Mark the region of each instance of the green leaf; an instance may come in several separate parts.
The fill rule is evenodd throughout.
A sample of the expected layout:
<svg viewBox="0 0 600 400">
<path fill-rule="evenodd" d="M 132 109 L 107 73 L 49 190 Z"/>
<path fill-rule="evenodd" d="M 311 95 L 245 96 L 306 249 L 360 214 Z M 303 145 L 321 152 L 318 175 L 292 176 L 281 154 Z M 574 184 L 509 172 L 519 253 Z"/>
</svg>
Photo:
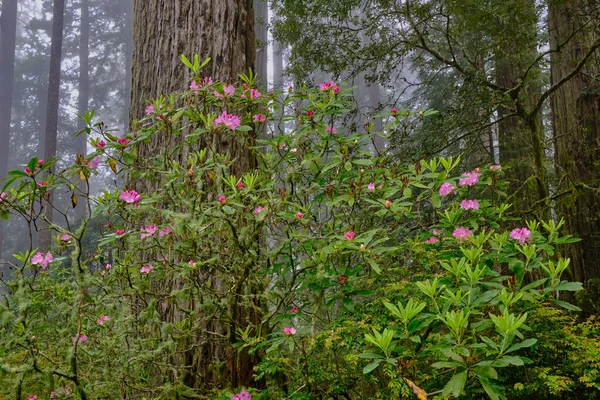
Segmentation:
<svg viewBox="0 0 600 400">
<path fill-rule="evenodd" d="M 345 297 L 343 300 L 343 304 L 348 310 L 353 311 L 354 311 L 354 304 L 352 300 L 352 299 Z"/>
<path fill-rule="evenodd" d="M 345 170 L 347 171 L 351 171 L 352 167 L 352 164 L 350 162 L 346 162 L 344 165 Z"/>
<path fill-rule="evenodd" d="M 556 290 L 563 291 L 576 291 L 583 290 L 583 287 L 581 282 L 571 282 L 563 281 L 563 282 L 559 284 L 556 288 Z"/>
<path fill-rule="evenodd" d="M 371 267 L 377 274 L 381 274 L 381 269 L 378 263 L 377 263 L 371 259 L 370 258 L 366 258 L 367 261 Z"/>
<path fill-rule="evenodd" d="M 574 305 L 564 301 L 553 299 L 551 301 L 560 306 L 568 310 L 577 311 L 581 311 L 581 308 L 578 307 Z"/>
<path fill-rule="evenodd" d="M 247 131 L 251 131 L 252 129 L 251 127 L 246 125 L 243 125 L 236 128 L 236 131 L 240 131 L 244 132 Z"/>
<path fill-rule="evenodd" d="M 358 354 L 357 357 L 365 359 L 369 359 L 371 358 L 378 359 L 382 359 L 384 358 L 382 355 L 374 353 L 360 353 L 362 354 Z"/>
<path fill-rule="evenodd" d="M 507 349 L 505 353 L 509 353 L 520 349 L 523 348 L 529 347 L 535 344 L 539 340 L 532 338 L 523 341 L 514 345 Z"/>
<path fill-rule="evenodd" d="M 479 380 L 482 386 L 488 395 L 492 400 L 500 400 L 500 395 L 496 389 L 487 378 L 480 376 L 479 375 Z"/>
<path fill-rule="evenodd" d="M 363 374 L 367 374 L 374 370 L 374 369 L 378 367 L 381 362 L 381 360 L 377 360 L 367 365 L 363 370 Z"/>
<path fill-rule="evenodd" d="M 235 209 L 234 209 L 231 207 L 226 205 L 222 207 L 223 212 L 227 213 L 225 214 L 233 215 L 235 213 Z"/>
<path fill-rule="evenodd" d="M 466 383 L 467 375 L 467 371 L 462 372 L 454 375 L 450 381 L 444 387 L 442 395 L 445 396 L 451 394 L 455 397 L 459 397 Z"/>
</svg>

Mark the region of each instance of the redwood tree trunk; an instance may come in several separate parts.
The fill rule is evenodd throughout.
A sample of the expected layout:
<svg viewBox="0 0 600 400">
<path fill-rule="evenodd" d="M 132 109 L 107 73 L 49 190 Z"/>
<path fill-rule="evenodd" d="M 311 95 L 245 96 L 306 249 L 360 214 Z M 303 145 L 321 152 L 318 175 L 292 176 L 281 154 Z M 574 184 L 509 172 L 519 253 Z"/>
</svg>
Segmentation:
<svg viewBox="0 0 600 400">
<path fill-rule="evenodd" d="M 143 117 L 146 104 L 160 95 L 187 90 L 191 79 L 190 72 L 181 62 L 182 53 L 191 59 L 197 53 L 201 60 L 210 57 L 211 61 L 202 72 L 205 76 L 211 76 L 214 81 L 237 82 L 239 73 L 247 73 L 249 68 L 254 69 L 256 50 L 254 23 L 253 0 L 134 0 L 132 77 L 130 119 L 135 120 Z M 232 322 L 228 326 L 202 315 L 197 316 L 207 331 L 216 332 L 224 340 L 208 340 L 198 337 L 191 343 L 182 344 L 183 355 L 174 357 L 173 362 L 185 364 L 188 373 L 183 379 L 188 386 L 196 388 L 251 386 L 255 361 L 244 351 L 239 352 L 231 346 L 236 340 L 236 329 L 245 327 L 254 318 L 253 324 L 258 322 L 251 310 L 239 309 L 237 302 L 228 312 Z M 231 172 L 239 175 L 255 167 L 253 151 L 238 143 L 224 141 L 217 146 L 221 152 L 227 151 L 232 159 L 237 159 Z M 139 148 L 138 157 L 151 158 L 179 144 L 182 138 L 164 131 Z M 179 304 L 175 303 L 163 304 L 163 320 L 174 322 L 180 318 Z M 152 184 L 136 182 L 138 190 L 154 191 Z M 207 281 L 211 279 L 218 285 L 219 277 L 206 276 Z M 161 283 L 175 287 L 179 286 L 177 281 Z M 193 298 L 185 308 L 195 309 Z M 219 371 L 219 365 L 224 365 L 224 370 Z M 179 160 L 184 164 L 184 156 Z"/>
<path fill-rule="evenodd" d="M 49 73 L 49 78 L 46 115 L 46 123 L 44 139 L 43 156 L 46 160 L 56 156 L 57 144 L 58 115 L 59 109 L 61 64 L 64 20 L 65 0 L 54 0 L 51 45 L 51 51 Z M 51 245 L 52 232 L 49 228 L 49 224 L 42 224 L 42 230 L 40 234 L 39 248 L 43 251 L 47 251 Z M 51 205 L 53 200 L 52 192 L 50 192 L 49 198 L 44 201 L 45 215 L 50 223 L 53 219 L 53 214 Z"/>
<path fill-rule="evenodd" d="M 600 54 L 591 61 L 551 97 L 551 104 L 555 151 L 555 164 L 559 186 L 556 191 L 567 193 L 558 199 L 557 210 L 559 216 L 565 219 L 564 233 L 573 235 L 582 239 L 580 243 L 570 244 L 562 249 L 563 256 L 571 258 L 571 268 L 574 280 L 584 282 L 593 278 L 600 278 L 600 215 L 598 211 L 600 196 L 598 189 L 600 182 L 600 167 L 598 163 L 600 156 L 600 85 L 598 81 Z M 577 65 L 588 45 L 594 38 L 593 26 L 598 27 L 598 19 L 569 40 L 570 35 L 583 28 L 584 23 L 589 17 L 584 7 L 585 1 L 579 0 L 549 0 L 549 28 L 551 49 L 555 49 L 567 40 L 567 44 L 551 55 L 551 79 L 553 84 L 559 81 Z"/>
<path fill-rule="evenodd" d="M 0 127 L 0 179 L 3 179 L 7 175 L 10 138 L 10 132 L 12 101 L 14 82 L 14 69 L 15 49 L 17 10 L 17 0 L 4 0 L 2 7 L 2 12 L 0 18 Z M 0 228 L 0 260 L 2 255 L 3 233 L 4 229 Z M 4 183 L 0 181 L 0 190 Z"/>
<path fill-rule="evenodd" d="M 80 22 L 80 35 L 79 58 L 80 67 L 78 103 L 78 114 L 83 115 L 84 111 L 89 108 L 90 86 L 89 71 L 89 47 L 90 27 L 89 4 L 89 0 L 81 0 L 80 13 L 81 13 Z M 87 155 L 87 134 L 81 134 L 77 139 L 77 154 Z M 86 208 L 83 201 L 75 208 L 76 220 L 78 220 L 85 216 Z M 78 130 L 85 128 L 85 122 L 78 118 Z M 85 182 L 80 182 L 80 190 L 83 192 L 87 191 L 87 186 Z"/>
</svg>

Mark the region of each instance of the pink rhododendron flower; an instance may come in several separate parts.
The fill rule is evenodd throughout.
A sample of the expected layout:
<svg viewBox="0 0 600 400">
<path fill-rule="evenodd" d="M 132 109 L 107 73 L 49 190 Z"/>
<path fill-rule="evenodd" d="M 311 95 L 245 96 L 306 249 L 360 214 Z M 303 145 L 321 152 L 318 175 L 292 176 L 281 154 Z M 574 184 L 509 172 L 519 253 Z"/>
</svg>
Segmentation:
<svg viewBox="0 0 600 400">
<path fill-rule="evenodd" d="M 296 155 L 298 154 L 298 150 L 295 148 L 293 148 L 289 151 L 293 154 Z"/>
<path fill-rule="evenodd" d="M 326 129 L 326 131 L 330 133 L 335 134 L 337 133 L 337 129 L 333 126 L 328 126 Z"/>
<path fill-rule="evenodd" d="M 32 265 L 39 265 L 42 269 L 46 269 L 49 264 L 53 262 L 53 255 L 49 252 L 44 255 L 44 253 L 38 252 L 32 257 L 31 262 Z"/>
<path fill-rule="evenodd" d="M 243 98 L 249 98 L 250 100 L 254 100 L 259 98 L 263 96 L 262 95 L 257 89 L 246 89 L 241 96 Z"/>
<path fill-rule="evenodd" d="M 42 181 L 37 182 L 37 186 L 40 188 L 45 188 L 47 186 L 47 182 L 42 180 Z"/>
<path fill-rule="evenodd" d="M 38 167 L 42 167 L 44 163 L 44 160 L 42 159 L 38 160 L 37 163 Z"/>
<path fill-rule="evenodd" d="M 155 233 L 156 233 L 157 229 L 156 225 L 149 225 L 145 227 L 140 229 L 141 232 L 145 232 L 141 234 L 140 233 L 140 238 L 143 239 L 150 237 Z"/>
<path fill-rule="evenodd" d="M 130 143 L 130 140 L 124 137 L 122 137 L 117 140 L 118 144 L 124 147 L 125 146 Z"/>
<path fill-rule="evenodd" d="M 76 335 L 73 339 L 73 343 L 77 342 L 78 343 L 84 343 L 88 341 L 88 337 L 84 334 L 78 334 L 80 335 Z"/>
<path fill-rule="evenodd" d="M 355 232 L 351 231 L 348 231 L 344 236 L 345 239 L 349 241 L 353 240 L 354 239 L 356 235 Z"/>
<path fill-rule="evenodd" d="M 159 236 L 162 237 L 166 236 L 173 233 L 173 231 L 171 227 L 165 227 L 165 228 L 159 231 Z"/>
<path fill-rule="evenodd" d="M 190 90 L 193 90 L 197 92 L 201 89 L 200 88 L 196 83 L 195 80 L 193 80 L 190 85 Z"/>
<path fill-rule="evenodd" d="M 117 229 L 116 232 L 117 235 L 120 236 L 125 234 L 125 230 L 121 229 Z"/>
<path fill-rule="evenodd" d="M 337 86 L 337 85 L 333 87 L 333 92 L 334 94 L 338 94 L 340 91 L 341 90 L 339 86 Z"/>
<path fill-rule="evenodd" d="M 295 328 L 291 327 L 288 328 L 285 328 L 281 331 L 284 331 L 282 332 L 289 336 L 297 334 Z"/>
<path fill-rule="evenodd" d="M 304 214 L 301 212 L 297 212 L 295 216 L 296 216 L 296 218 L 300 220 L 301 219 L 303 218 Z"/>
<path fill-rule="evenodd" d="M 232 114 L 227 114 L 227 112 L 223 110 L 223 113 L 213 121 L 215 126 L 219 126 L 223 125 L 232 130 L 233 130 L 237 129 L 241 124 L 241 118 Z"/>
<path fill-rule="evenodd" d="M 327 91 L 334 88 L 336 85 L 334 81 L 331 81 L 322 83 L 319 85 L 319 89 L 322 91 Z"/>
<path fill-rule="evenodd" d="M 394 115 L 397 114 L 398 110 L 396 107 L 394 107 L 391 109 L 391 113 Z"/>
<path fill-rule="evenodd" d="M 436 235 L 440 235 L 443 233 L 437 230 L 433 230 L 433 234 Z"/>
<path fill-rule="evenodd" d="M 204 77 L 198 81 L 198 84 L 194 79 L 190 85 L 190 90 L 194 90 L 197 94 L 202 87 L 209 86 L 213 84 L 212 77 Z"/>
<path fill-rule="evenodd" d="M 494 171 L 501 170 L 501 165 L 492 165 L 489 167 L 490 171 Z"/>
<path fill-rule="evenodd" d="M 25 167 L 23 171 L 28 175 L 30 176 L 34 175 L 36 171 L 35 172 L 35 168 L 33 172 L 32 172 L 29 167 Z"/>
<path fill-rule="evenodd" d="M 245 187 L 244 183 L 240 181 L 239 183 L 238 181 L 237 188 L 240 190 L 244 188 Z"/>
<path fill-rule="evenodd" d="M 251 394 L 246 391 L 242 390 L 240 393 L 236 394 L 231 397 L 231 400 L 251 400 Z"/>
<path fill-rule="evenodd" d="M 72 241 L 73 237 L 69 234 L 62 234 L 60 237 L 61 242 L 66 243 L 70 243 Z"/>
<path fill-rule="evenodd" d="M 437 237 L 433 236 L 423 242 L 426 244 L 433 244 L 439 242 L 439 239 Z"/>
<path fill-rule="evenodd" d="M 38 398 L 37 395 L 33 394 L 31 395 L 26 399 L 29 400 L 36 400 Z"/>
<path fill-rule="evenodd" d="M 257 123 L 261 123 L 266 121 L 266 116 L 262 114 L 257 114 L 253 116 L 253 122 Z"/>
<path fill-rule="evenodd" d="M 147 274 L 154 269 L 153 265 L 149 264 L 149 265 L 144 266 L 140 269 L 140 273 L 144 273 Z"/>
<path fill-rule="evenodd" d="M 440 186 L 439 192 L 440 196 L 446 196 L 453 192 L 456 188 L 456 187 L 449 183 L 445 182 Z"/>
<path fill-rule="evenodd" d="M 289 312 L 292 314 L 295 314 L 299 312 L 300 310 L 301 309 L 297 306 L 293 306 L 290 310 Z"/>
<path fill-rule="evenodd" d="M 531 239 L 531 232 L 529 229 L 525 228 L 516 228 L 511 231 L 510 236 L 513 239 L 517 241 L 522 244 L 526 242 L 530 237 Z"/>
<path fill-rule="evenodd" d="M 99 325 L 102 325 L 110 319 L 110 317 L 106 315 L 102 316 L 97 320 L 97 324 Z"/>
<path fill-rule="evenodd" d="M 119 199 L 124 201 L 129 204 L 135 203 L 140 201 L 141 199 L 141 195 L 140 195 L 134 190 L 126 190 L 122 192 L 121 192 L 119 196 Z"/>
<path fill-rule="evenodd" d="M 146 115 L 154 114 L 155 110 L 154 106 L 150 104 L 151 105 L 146 106 L 145 111 Z"/>
<path fill-rule="evenodd" d="M 467 228 L 461 227 L 455 229 L 452 235 L 457 239 L 460 241 L 466 241 L 468 238 L 472 236 L 472 232 Z"/>
<path fill-rule="evenodd" d="M 373 182 L 370 182 L 368 185 L 368 190 L 375 190 L 375 186 Z"/>
<path fill-rule="evenodd" d="M 466 199 L 461 201 L 460 206 L 462 208 L 465 210 L 473 209 L 474 210 L 478 210 L 479 208 L 479 204 L 477 200 L 468 200 Z"/>
<path fill-rule="evenodd" d="M 392 204 L 391 201 L 387 200 L 386 199 L 385 206 L 386 208 L 390 208 Z"/>
<path fill-rule="evenodd" d="M 347 277 L 343 276 L 340 276 L 338 279 L 338 283 L 341 284 L 345 284 L 347 280 Z"/>
<path fill-rule="evenodd" d="M 95 144 L 95 147 L 99 149 L 104 149 L 106 145 L 105 141 L 104 140 L 100 140 L 99 142 Z"/>
<path fill-rule="evenodd" d="M 479 180 L 480 173 L 476 171 L 471 171 L 473 172 L 468 172 L 463 174 L 461 179 L 459 179 L 459 185 L 464 186 L 473 186 L 477 184 Z"/>
<path fill-rule="evenodd" d="M 308 118 L 312 118 L 314 116 L 315 112 L 314 110 L 309 110 L 311 111 L 307 111 L 306 114 L 306 115 Z"/>
<path fill-rule="evenodd" d="M 6 192 L 1 192 L 0 195 L 0 203 L 4 200 L 7 194 Z"/>
<path fill-rule="evenodd" d="M 220 195 L 222 196 L 219 196 L 218 201 L 221 205 L 225 203 L 226 203 L 227 200 L 225 196 L 224 195 Z"/>
<path fill-rule="evenodd" d="M 257 214 L 261 212 L 264 208 L 265 207 L 259 206 L 254 209 L 254 213 Z"/>
<path fill-rule="evenodd" d="M 101 161 L 99 157 L 94 157 L 89 161 L 85 161 L 86 166 L 91 169 L 95 169 L 100 165 Z"/>
<path fill-rule="evenodd" d="M 105 269 L 106 270 L 110 270 L 112 267 L 112 265 L 110 264 L 106 264 Z"/>
</svg>

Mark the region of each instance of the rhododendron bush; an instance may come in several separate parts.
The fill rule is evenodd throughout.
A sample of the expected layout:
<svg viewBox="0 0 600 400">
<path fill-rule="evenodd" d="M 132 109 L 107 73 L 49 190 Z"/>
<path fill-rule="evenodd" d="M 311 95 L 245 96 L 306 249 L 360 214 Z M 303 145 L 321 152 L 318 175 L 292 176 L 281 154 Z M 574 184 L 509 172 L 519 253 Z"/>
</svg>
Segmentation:
<svg viewBox="0 0 600 400">
<path fill-rule="evenodd" d="M 32 161 L 12 172 L 0 198 L 0 213 L 19 215 L 33 231 L 42 226 L 47 210 L 41 207 L 52 190 L 71 192 L 74 206 L 87 208 L 90 214 L 80 222 L 49 225 L 56 239 L 52 249 L 36 249 L 33 240 L 11 265 L 12 276 L 2 277 L 7 293 L 0 307 L 1 394 L 8 396 L 107 398 L 192 398 L 198 395 L 221 398 L 388 398 L 392 396 L 422 396 L 429 391 L 454 396 L 486 393 L 493 399 L 501 398 L 504 367 L 522 368 L 531 361 L 522 353 L 536 344 L 527 328 L 528 314 L 547 305 L 576 309 L 557 297 L 561 291 L 577 291 L 581 285 L 560 279 L 570 263 L 554 253 L 554 246 L 574 240 L 559 234 L 560 223 L 512 220 L 503 201 L 502 167 L 495 165 L 464 171 L 458 159 L 435 159 L 405 166 L 391 156 L 373 156 L 369 150 L 370 136 L 381 132 L 352 132 L 343 125 L 352 93 L 329 81 L 316 88 L 291 88 L 285 93 L 264 93 L 255 87 L 253 76 L 241 76 L 242 84 L 216 82 L 200 74 L 201 65 L 184 60 L 194 74 L 194 82 L 182 84 L 182 92 L 152 100 L 133 134 L 118 138 L 86 112 L 87 134 L 94 151 L 61 172 L 54 169 L 54 160 Z M 91 198 L 79 182 L 88 182 L 101 165 L 126 178 L 123 185 Z M 256 168 L 232 176 L 233 155 L 222 152 L 224 142 L 255 150 Z M 149 157 L 138 157 L 138 148 L 152 136 L 180 135 L 182 144 Z M 226 387 L 220 383 L 248 365 L 254 378 L 246 387 Z M 392 131 L 403 119 L 428 117 L 394 110 L 378 116 L 387 119 L 386 131 Z M 277 124 L 285 134 L 271 134 Z"/>
</svg>

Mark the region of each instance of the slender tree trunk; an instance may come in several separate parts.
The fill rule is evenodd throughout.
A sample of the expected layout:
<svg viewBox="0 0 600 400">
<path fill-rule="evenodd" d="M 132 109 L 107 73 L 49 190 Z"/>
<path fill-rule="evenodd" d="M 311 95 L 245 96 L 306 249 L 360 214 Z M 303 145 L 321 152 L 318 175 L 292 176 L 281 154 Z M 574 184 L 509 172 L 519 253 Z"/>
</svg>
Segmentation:
<svg viewBox="0 0 600 400">
<path fill-rule="evenodd" d="M 597 78 L 600 71 L 600 55 L 597 50 L 597 56 L 551 96 L 552 121 L 555 149 L 555 163 L 559 195 L 556 208 L 559 217 L 565 219 L 564 233 L 581 238 L 581 242 L 567 245 L 562 250 L 563 256 L 570 258 L 574 281 L 585 281 L 594 278 L 600 278 L 600 215 L 597 210 L 600 203 L 600 168 L 598 164 L 600 157 L 600 85 Z M 578 63 L 594 36 L 593 27 L 597 27 L 600 22 L 596 14 L 596 21 L 584 28 L 584 22 L 589 19 L 585 7 L 586 2 L 581 0 L 548 0 L 550 48 L 559 50 L 551 53 L 551 83 L 556 83 L 566 76 Z"/>
<path fill-rule="evenodd" d="M 89 43 L 90 29 L 89 6 L 89 0 L 81 0 L 81 9 L 79 55 L 80 71 L 79 81 L 78 114 L 83 115 L 84 111 L 89 108 L 90 86 L 89 71 Z M 87 134 L 81 134 L 77 139 L 77 154 L 82 154 L 84 157 L 87 153 Z M 75 208 L 76 220 L 78 220 L 85 216 L 86 208 L 82 202 Z M 85 127 L 85 122 L 78 118 L 78 131 Z M 87 190 L 87 186 L 85 182 L 80 182 L 80 189 L 83 193 Z"/>
<path fill-rule="evenodd" d="M 268 33 L 267 29 L 268 19 L 268 3 L 264 0 L 254 0 L 255 20 L 255 26 L 256 38 L 258 43 L 255 62 L 255 72 L 258 76 L 258 83 L 264 88 L 268 88 Z"/>
<path fill-rule="evenodd" d="M 278 41 L 274 40 L 273 47 L 273 90 L 283 90 L 284 82 L 284 48 Z M 277 135 L 281 134 L 281 131 L 284 130 L 284 124 L 282 120 L 285 110 L 280 110 L 275 116 L 274 133 Z"/>
<path fill-rule="evenodd" d="M 541 91 L 540 83 L 531 78 L 520 93 L 518 98 L 505 99 L 507 106 L 499 106 L 498 115 L 500 119 L 514 112 L 515 103 L 522 104 L 523 110 L 516 110 L 522 114 L 503 119 L 498 125 L 499 155 L 501 164 L 511 167 L 511 179 L 509 193 L 517 193 L 511 200 L 514 205 L 513 210 L 517 212 L 528 211 L 541 195 L 536 182 L 524 183 L 529 179 L 538 175 L 539 160 L 533 158 L 539 156 L 544 158 L 543 149 L 541 155 L 539 146 L 543 144 L 533 136 L 543 134 L 541 116 L 541 111 L 532 117 L 536 121 L 527 121 L 526 110 L 533 108 L 537 102 Z M 499 31 L 506 35 L 503 41 L 504 46 L 497 50 L 495 59 L 496 65 L 496 83 L 501 86 L 511 88 L 517 85 L 523 72 L 537 58 L 537 37 L 536 26 L 537 18 L 534 0 L 519 0 L 518 5 L 518 10 L 515 15 L 517 21 L 501 21 Z M 522 31 L 512 33 L 510 23 L 522 27 Z M 535 67 L 529 76 L 539 76 L 539 70 Z M 533 127 L 538 131 L 532 132 Z"/>
<path fill-rule="evenodd" d="M 131 84 L 132 86 L 131 77 L 132 60 L 133 50 L 133 0 L 123 0 L 124 5 L 125 17 L 124 23 L 125 49 L 125 97 L 123 113 L 123 132 L 126 133 L 129 128 L 129 119 L 131 103 Z"/>
<path fill-rule="evenodd" d="M 14 69 L 17 15 L 17 0 L 4 0 L 2 7 L 0 18 L 0 128 L 0 179 L 2 179 L 7 176 L 10 138 L 12 101 L 14 84 Z M 0 260 L 2 256 L 4 229 L 0 228 Z M 0 181 L 0 191 L 4 183 Z"/>
<path fill-rule="evenodd" d="M 65 0 L 54 0 L 51 45 L 51 52 L 49 74 L 48 96 L 46 114 L 46 123 L 43 158 L 47 160 L 56 156 L 59 103 L 60 95 L 60 81 L 62 49 Z M 42 251 L 46 251 L 51 247 L 52 232 L 47 224 L 43 224 L 40 236 L 39 246 Z M 51 223 L 53 219 L 51 206 L 53 199 L 51 192 L 49 198 L 44 201 L 45 214 L 47 219 Z"/>
<path fill-rule="evenodd" d="M 216 80 L 232 83 L 238 81 L 238 74 L 254 70 L 256 51 L 253 4 L 253 0 L 151 0 L 134 0 L 134 9 L 131 108 L 130 115 L 133 120 L 143 117 L 145 107 L 150 100 L 160 95 L 187 90 L 191 79 L 190 72 L 182 63 L 180 58 L 183 53 L 189 58 L 196 54 L 202 59 L 210 57 L 211 61 L 202 73 Z M 191 388 L 231 385 L 232 387 L 252 385 L 253 367 L 257 361 L 245 351 L 238 352 L 232 346 L 236 340 L 237 329 L 259 321 L 252 309 L 247 310 L 238 304 L 239 298 L 236 291 L 236 299 L 227 312 L 228 325 L 202 315 L 197 316 L 208 331 L 223 335 L 223 340 L 195 338 L 193 343 L 184 343 L 182 361 L 189 371 L 182 380 Z M 239 175 L 255 167 L 255 157 L 252 150 L 232 140 L 227 144 L 224 140 L 216 146 L 223 152 L 228 152 L 236 162 L 231 170 L 233 174 Z M 181 137 L 163 131 L 138 150 L 139 157 L 148 159 L 181 143 Z M 181 318 L 177 303 L 164 304 L 164 319 L 174 323 Z M 153 191 L 155 187 L 144 182 L 135 182 L 138 189 L 144 191 Z M 194 304 L 202 299 L 190 299 L 185 309 L 195 309 Z M 218 277 L 206 276 L 207 280 L 213 280 L 215 288 L 220 286 Z M 178 288 L 178 281 L 162 282 Z M 185 159 L 181 153 L 179 161 L 185 165 Z M 225 371 L 219 371 L 218 365 L 225 365 Z"/>
</svg>

